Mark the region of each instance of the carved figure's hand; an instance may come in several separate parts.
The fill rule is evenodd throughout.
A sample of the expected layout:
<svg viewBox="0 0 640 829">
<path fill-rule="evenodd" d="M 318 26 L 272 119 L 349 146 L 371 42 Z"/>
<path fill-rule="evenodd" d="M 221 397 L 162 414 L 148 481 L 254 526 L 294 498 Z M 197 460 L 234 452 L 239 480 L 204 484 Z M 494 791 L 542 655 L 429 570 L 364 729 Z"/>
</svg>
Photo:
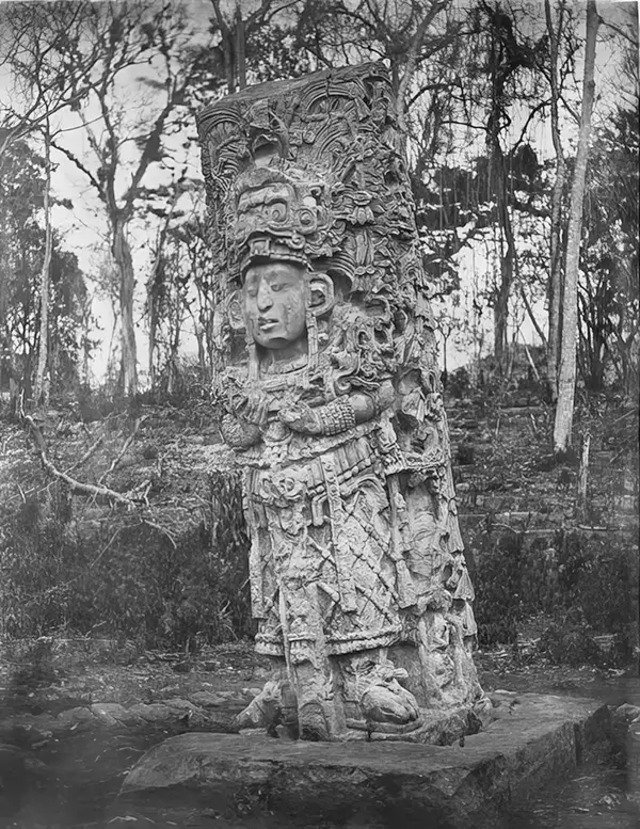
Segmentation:
<svg viewBox="0 0 640 829">
<path fill-rule="evenodd" d="M 226 443 L 236 448 L 247 448 L 253 445 L 259 441 L 261 437 L 261 433 L 259 427 L 249 423 L 233 415 L 225 415 L 222 420 L 221 427 L 222 435 Z"/>
<path fill-rule="evenodd" d="M 269 400 L 267 396 L 261 392 L 250 392 L 239 414 L 241 418 L 249 424 L 259 427 L 265 426 L 267 421 L 268 413 Z"/>
<path fill-rule="evenodd" d="M 321 418 L 317 409 L 316 411 L 301 401 L 290 404 L 279 413 L 280 420 L 293 430 L 304 434 L 315 435 L 320 435 L 323 431 Z"/>
</svg>

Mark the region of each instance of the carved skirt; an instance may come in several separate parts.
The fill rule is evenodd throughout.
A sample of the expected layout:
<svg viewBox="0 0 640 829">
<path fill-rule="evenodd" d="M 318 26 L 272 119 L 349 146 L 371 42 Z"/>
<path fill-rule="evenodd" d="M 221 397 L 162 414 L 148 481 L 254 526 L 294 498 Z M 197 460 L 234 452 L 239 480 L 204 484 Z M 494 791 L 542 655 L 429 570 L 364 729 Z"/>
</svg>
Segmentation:
<svg viewBox="0 0 640 829">
<path fill-rule="evenodd" d="M 361 433 L 321 454 L 268 468 L 251 468 L 245 474 L 245 507 L 252 540 L 250 570 L 253 615 L 258 619 L 257 652 L 285 658 L 293 664 L 309 661 L 317 663 L 325 656 L 343 654 L 392 644 L 398 640 L 402 632 L 395 565 L 391 557 L 391 512 L 384 468 L 370 436 Z"/>
</svg>

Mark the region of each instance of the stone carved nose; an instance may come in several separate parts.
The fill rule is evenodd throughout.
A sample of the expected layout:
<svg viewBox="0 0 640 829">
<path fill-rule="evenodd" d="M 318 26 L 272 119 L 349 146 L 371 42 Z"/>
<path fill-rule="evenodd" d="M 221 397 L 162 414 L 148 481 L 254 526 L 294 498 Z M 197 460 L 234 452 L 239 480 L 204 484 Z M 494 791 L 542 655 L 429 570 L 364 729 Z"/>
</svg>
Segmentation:
<svg viewBox="0 0 640 829">
<path fill-rule="evenodd" d="M 269 287 L 263 283 L 261 283 L 258 289 L 256 301 L 259 310 L 265 310 L 271 307 L 273 303 L 273 301 Z"/>
</svg>

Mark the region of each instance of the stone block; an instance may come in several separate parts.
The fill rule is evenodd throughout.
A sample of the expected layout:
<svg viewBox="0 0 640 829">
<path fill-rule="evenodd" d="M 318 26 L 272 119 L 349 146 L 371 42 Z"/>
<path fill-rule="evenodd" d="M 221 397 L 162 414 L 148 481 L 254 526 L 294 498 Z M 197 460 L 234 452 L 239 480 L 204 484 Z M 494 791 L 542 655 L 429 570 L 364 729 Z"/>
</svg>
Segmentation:
<svg viewBox="0 0 640 829">
<path fill-rule="evenodd" d="M 195 704 L 202 707 L 219 707 L 224 701 L 223 697 L 219 694 L 215 694 L 207 691 L 200 691 L 190 695 L 191 701 Z"/>
<path fill-rule="evenodd" d="M 82 707 L 76 707 L 65 711 L 58 715 L 57 720 L 59 723 L 65 726 L 74 727 L 93 721 L 95 718 L 93 713 L 88 708 Z"/>
<path fill-rule="evenodd" d="M 419 820 L 422 826 L 467 827 L 474 825 L 474 817 L 525 797 L 546 783 L 574 769 L 590 745 L 609 736 L 610 717 L 608 708 L 592 700 L 525 694 L 499 706 L 500 716 L 483 731 L 465 738 L 464 745 L 438 746 L 391 742 L 354 741 L 343 743 L 289 741 L 256 735 L 186 734 L 170 738 L 149 751 L 130 772 L 123 785 L 123 796 L 136 804 L 142 792 L 144 803 L 158 807 L 157 800 L 186 788 L 206 793 L 208 805 L 231 816 L 239 798 L 257 811 L 265 807 L 278 813 L 330 820 L 369 819 L 374 825 L 382 814 L 400 826 Z"/>
<path fill-rule="evenodd" d="M 190 701 L 182 698 L 173 697 L 163 701 L 170 711 L 172 715 L 182 716 L 190 712 L 197 710 L 197 706 Z"/>
<path fill-rule="evenodd" d="M 149 704 L 141 703 L 137 703 L 129 708 L 129 714 L 138 717 L 147 722 L 155 722 L 167 720 L 171 718 L 171 714 L 167 705 L 162 703 L 153 703 Z"/>
<path fill-rule="evenodd" d="M 90 706 L 90 711 L 102 722 L 107 725 L 114 725 L 127 719 L 126 709 L 121 705 L 117 703 L 107 703 L 96 703 Z"/>
</svg>

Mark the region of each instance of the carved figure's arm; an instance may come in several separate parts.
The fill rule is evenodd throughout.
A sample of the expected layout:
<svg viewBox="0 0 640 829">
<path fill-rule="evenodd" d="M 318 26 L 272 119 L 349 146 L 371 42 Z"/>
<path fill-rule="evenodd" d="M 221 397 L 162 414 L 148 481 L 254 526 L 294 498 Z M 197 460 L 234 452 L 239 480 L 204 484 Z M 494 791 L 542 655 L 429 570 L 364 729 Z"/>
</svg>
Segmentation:
<svg viewBox="0 0 640 829">
<path fill-rule="evenodd" d="M 358 424 L 370 420 L 392 404 L 394 399 L 393 387 L 389 381 L 385 381 L 374 395 L 358 392 L 340 397 L 330 403 L 313 408 L 301 401 L 292 404 L 280 412 L 280 419 L 295 431 L 311 435 L 334 435 L 348 430 Z"/>
</svg>

